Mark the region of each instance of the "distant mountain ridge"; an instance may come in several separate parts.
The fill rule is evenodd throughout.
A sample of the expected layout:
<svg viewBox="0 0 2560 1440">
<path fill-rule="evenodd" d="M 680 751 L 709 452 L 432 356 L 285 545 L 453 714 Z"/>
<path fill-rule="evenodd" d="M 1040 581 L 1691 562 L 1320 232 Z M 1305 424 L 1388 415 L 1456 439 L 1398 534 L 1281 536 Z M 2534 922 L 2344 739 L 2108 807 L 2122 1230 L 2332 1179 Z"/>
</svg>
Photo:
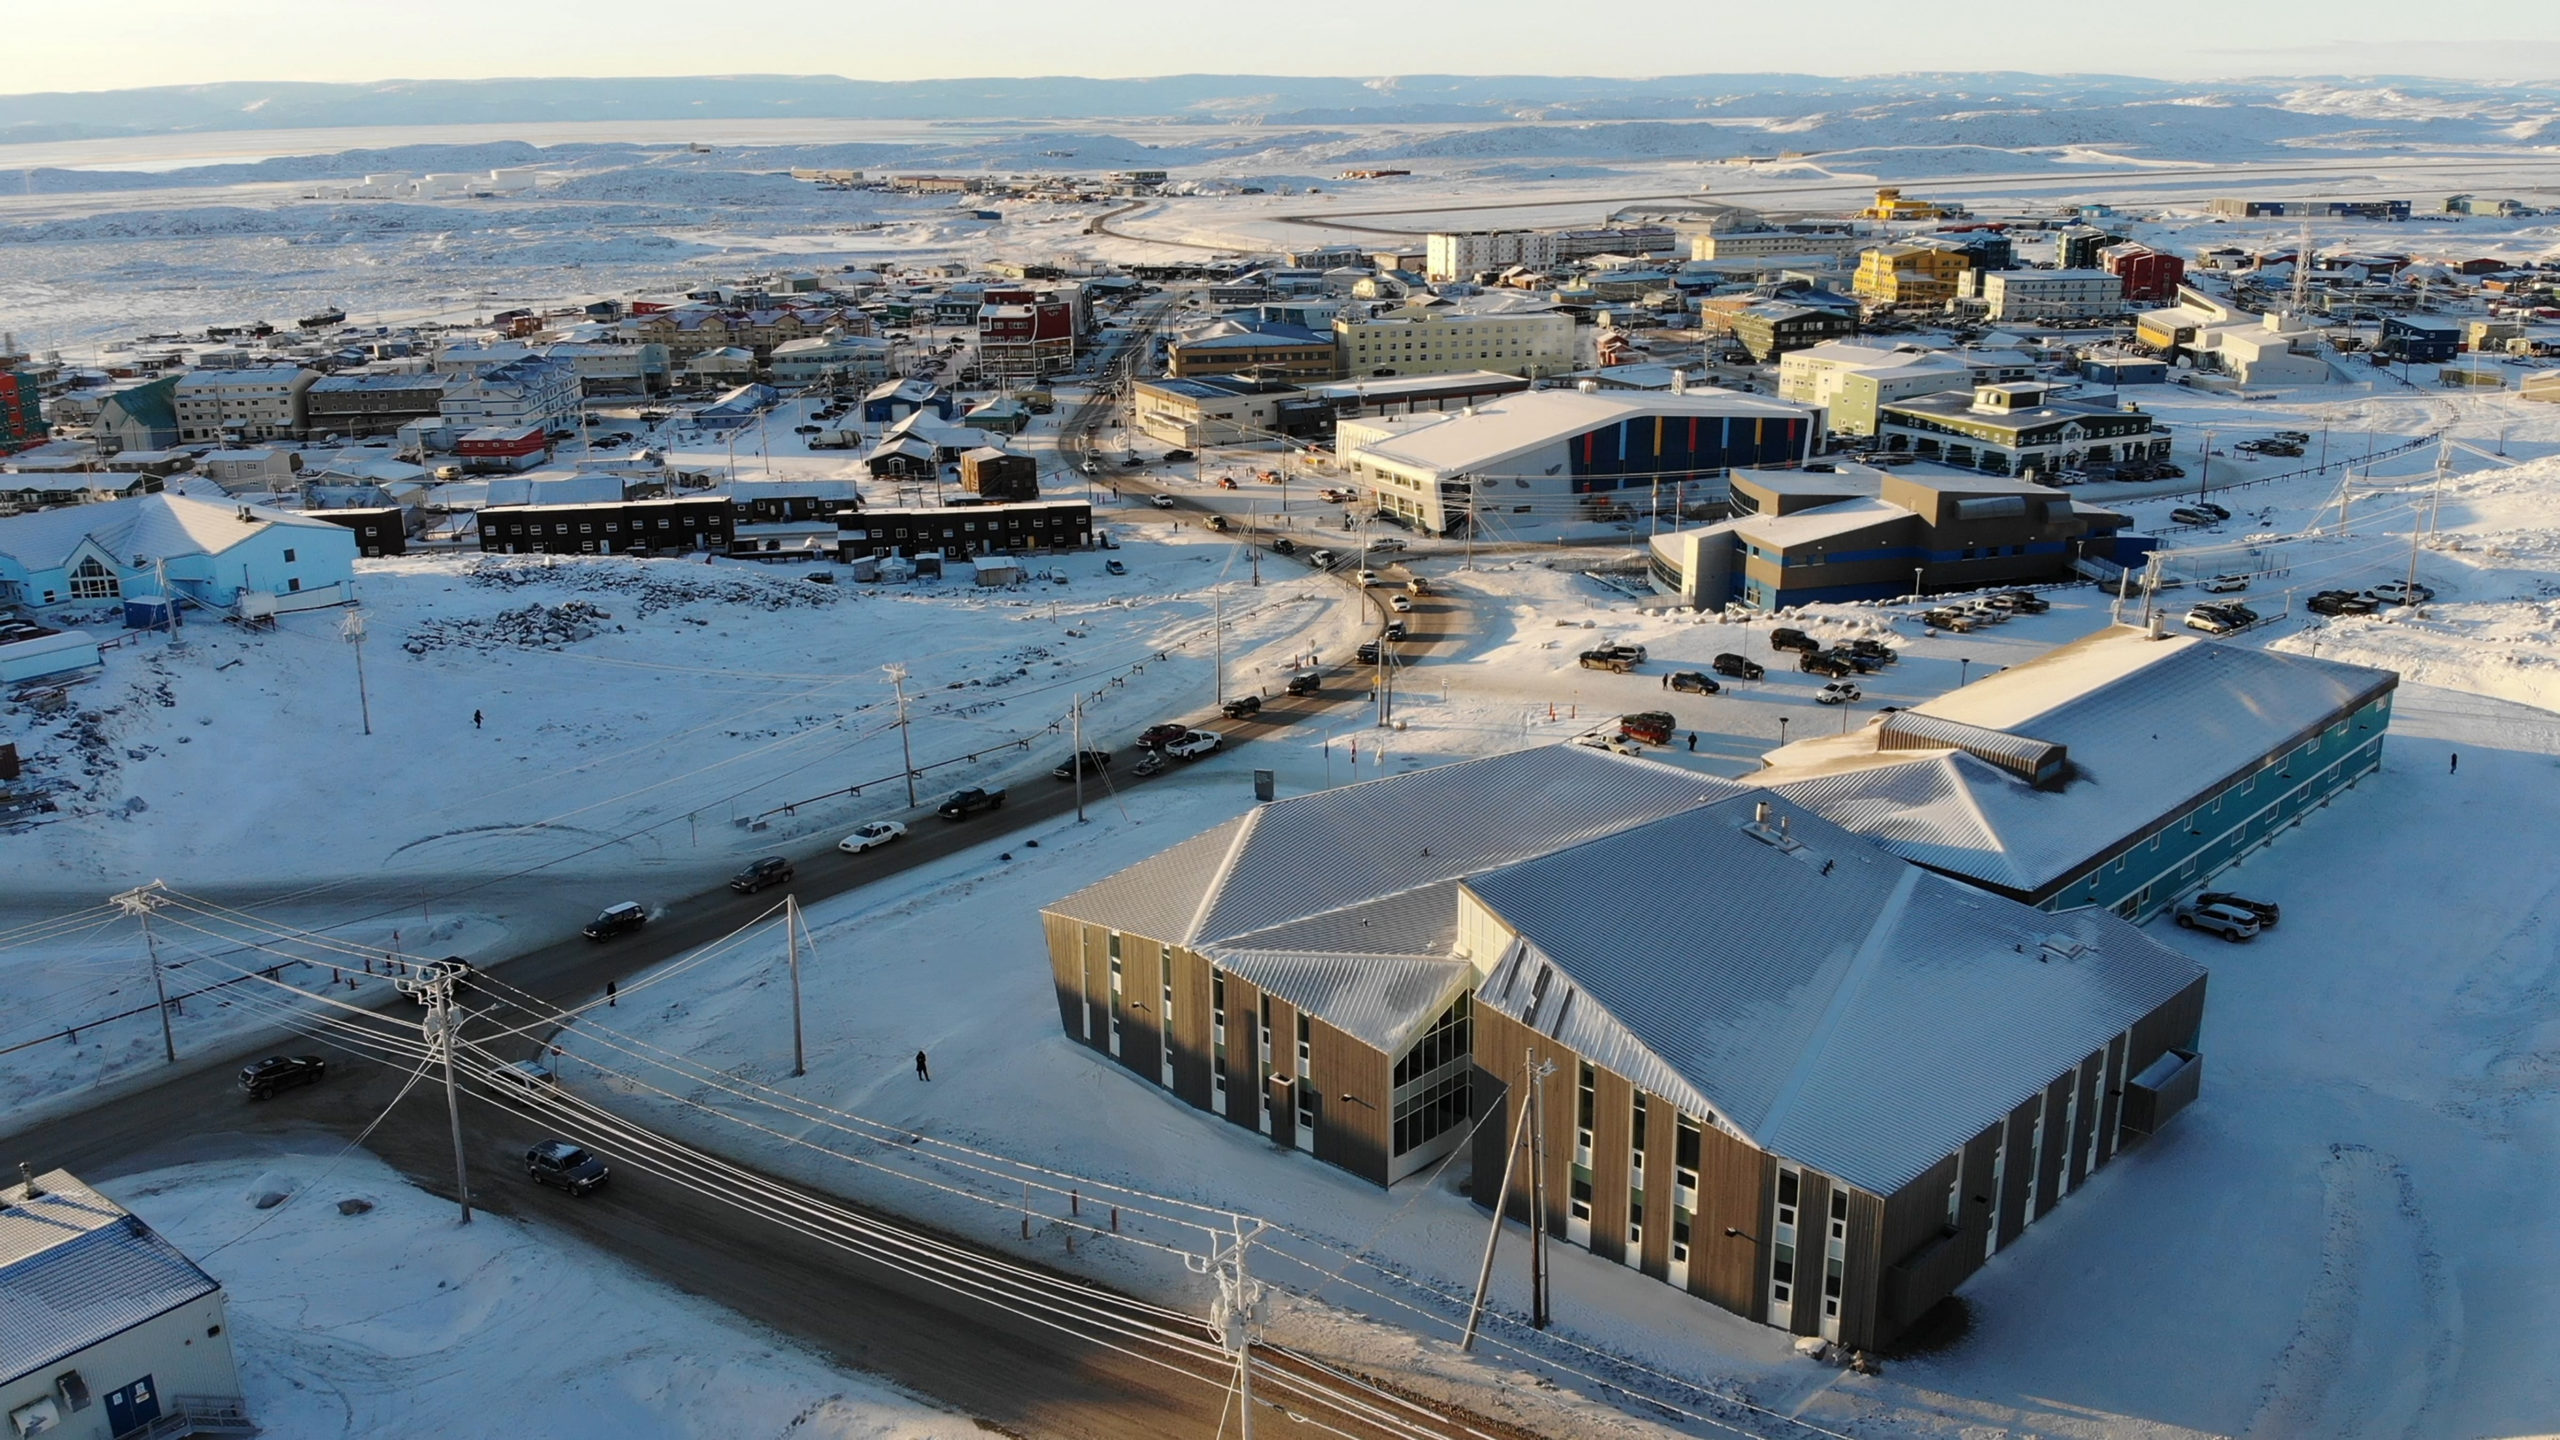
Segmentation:
<svg viewBox="0 0 2560 1440">
<path fill-rule="evenodd" d="M 186 132 L 482 123 L 705 119 L 1038 120 L 1177 120 L 1285 124 L 1405 124 L 1810 115 L 1870 103 L 1928 96 L 1987 104 L 2273 103 L 2308 94 L 2368 97 L 2375 106 L 2465 103 L 2534 119 L 2560 104 L 2560 84 L 2489 84 L 2414 77 L 2293 77 L 2198 83 L 2109 75 L 2041 75 L 2010 72 L 1923 72 L 1848 78 L 1784 73 L 1686 75 L 1651 78 L 1423 75 L 1368 78 L 1194 74 L 1124 79 L 1067 77 L 870 81 L 831 76 L 736 76 L 382 81 L 365 83 L 251 82 L 0 96 L 0 144 Z"/>
</svg>

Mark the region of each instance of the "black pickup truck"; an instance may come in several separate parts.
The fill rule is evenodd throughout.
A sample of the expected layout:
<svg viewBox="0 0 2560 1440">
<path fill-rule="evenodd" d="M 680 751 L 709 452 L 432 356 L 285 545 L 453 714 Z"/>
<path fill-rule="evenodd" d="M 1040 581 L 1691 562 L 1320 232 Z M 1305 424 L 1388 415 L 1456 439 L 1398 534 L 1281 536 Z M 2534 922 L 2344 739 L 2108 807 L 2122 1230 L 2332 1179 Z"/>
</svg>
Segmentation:
<svg viewBox="0 0 2560 1440">
<path fill-rule="evenodd" d="M 938 807 L 937 814 L 946 821 L 957 821 L 974 814 L 999 808 L 1004 802 L 1006 792 L 1002 789 L 988 790 L 974 787 L 955 793 Z"/>
</svg>

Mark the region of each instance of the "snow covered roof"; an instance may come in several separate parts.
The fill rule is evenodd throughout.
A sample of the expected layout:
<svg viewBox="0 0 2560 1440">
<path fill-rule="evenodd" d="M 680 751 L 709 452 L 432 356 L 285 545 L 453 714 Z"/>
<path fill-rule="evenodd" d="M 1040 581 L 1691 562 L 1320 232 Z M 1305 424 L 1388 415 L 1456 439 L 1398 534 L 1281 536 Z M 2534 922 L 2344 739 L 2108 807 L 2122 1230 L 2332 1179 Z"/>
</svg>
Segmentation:
<svg viewBox="0 0 2560 1440">
<path fill-rule="evenodd" d="M 1782 798 L 1770 802 L 1783 827 L 1756 822 L 1757 793 L 1674 767 L 1576 746 L 1548 746 L 1276 801 L 1052 904 L 1047 912 L 1183 946 L 1392 1056 L 1463 991 L 1648 1089 L 1765 1147 L 1880 1194 L 1896 1189 L 2197 977 L 2196 966 L 2108 914 L 2047 915 L 1917 869 Z M 1458 915 L 1470 894 L 1520 937 L 1500 955 L 1459 954 Z"/>
<path fill-rule="evenodd" d="M 1481 402 L 1468 410 L 1386 418 L 1374 423 L 1390 432 L 1383 438 L 1357 447 L 1367 457 L 1446 475 L 1482 468 L 1609 424 L 1658 416 L 1810 419 L 1811 409 L 1788 402 L 1703 386 L 1679 394 L 1627 391 L 1544 390 L 1507 395 Z"/>
<path fill-rule="evenodd" d="M 163 561 L 187 556 L 220 554 L 276 525 L 344 532 L 332 523 L 260 506 L 209 502 L 163 492 L 0 518 L 0 553 L 35 571 L 65 566 L 85 539 L 122 561 L 144 556 Z"/>
<path fill-rule="evenodd" d="M 179 1306 L 219 1291 L 219 1284 L 141 1220 L 65 1172 L 58 1170 L 39 1176 L 32 1199 L 23 1184 L 0 1189 L 0 1310 L 10 1321 L 0 1328 L 0 1384 L 11 1383 Z"/>
<path fill-rule="evenodd" d="M 2152 639 L 2139 627 L 2117 625 L 1916 707 L 1893 724 L 1802 741 L 1773 752 L 1755 780 L 1918 863 L 2030 895 L 2043 891 L 2202 795 L 2396 686 L 2392 672 L 2184 636 Z M 2058 783 L 2041 788 L 2012 769 L 2029 747 L 2007 757 L 1963 737 L 1988 731 L 2067 750 L 2068 764 Z"/>
<path fill-rule="evenodd" d="M 1877 1194 L 1892 1194 L 2199 976 L 2194 963 L 2105 911 L 2050 916 L 1907 866 L 1781 799 L 1763 825 L 1751 797 L 1732 797 L 1468 882 L 1468 888 L 1522 937 L 1479 986 L 1478 1001 L 1779 1154 Z"/>
<path fill-rule="evenodd" d="M 1802 510 L 1785 516 L 1749 515 L 1724 522 L 1730 529 L 1759 543 L 1780 548 L 1827 540 L 1888 524 L 1915 520 L 1913 511 L 1877 498 L 1858 498 Z"/>
</svg>

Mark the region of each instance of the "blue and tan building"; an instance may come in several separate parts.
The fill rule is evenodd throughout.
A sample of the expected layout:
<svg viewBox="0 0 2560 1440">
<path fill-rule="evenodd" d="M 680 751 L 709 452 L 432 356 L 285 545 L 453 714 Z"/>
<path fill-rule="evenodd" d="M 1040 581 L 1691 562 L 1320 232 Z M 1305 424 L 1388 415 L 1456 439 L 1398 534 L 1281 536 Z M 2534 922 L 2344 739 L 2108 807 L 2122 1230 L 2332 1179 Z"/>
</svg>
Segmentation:
<svg viewBox="0 0 2560 1440">
<path fill-rule="evenodd" d="M 1769 753 L 1752 780 L 1911 861 L 2022 903 L 2056 911 L 2097 907 L 2145 920 L 2299 824 L 2379 766 L 2398 676 L 2391 671 L 2118 625 L 1844 735 L 1803 740 Z"/>
</svg>

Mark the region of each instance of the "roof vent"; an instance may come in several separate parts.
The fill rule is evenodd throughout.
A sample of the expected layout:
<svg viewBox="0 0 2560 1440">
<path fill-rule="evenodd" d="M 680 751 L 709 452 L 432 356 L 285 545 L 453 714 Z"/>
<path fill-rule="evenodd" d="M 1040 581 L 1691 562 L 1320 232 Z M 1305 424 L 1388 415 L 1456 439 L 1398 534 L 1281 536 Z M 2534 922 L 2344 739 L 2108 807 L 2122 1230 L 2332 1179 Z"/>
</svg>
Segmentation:
<svg viewBox="0 0 2560 1440">
<path fill-rule="evenodd" d="M 1688 372 L 1684 369 L 1676 369 L 1671 373 L 1670 386 L 1670 393 L 1680 395 L 1687 393 Z"/>
<path fill-rule="evenodd" d="M 1577 383 L 1576 388 L 1580 393 L 1589 395 L 1598 393 L 1600 387 L 1596 380 L 1584 379 Z"/>
<path fill-rule="evenodd" d="M 1782 852 L 1794 852 L 1802 848 L 1802 843 L 1789 836 L 1788 817 L 1778 815 L 1774 827 L 1770 824 L 1771 806 L 1767 801 L 1757 803 L 1754 821 L 1742 827 L 1743 833 Z"/>
<path fill-rule="evenodd" d="M 37 1181 L 29 1162 L 23 1160 L 18 1163 L 24 1186 L 22 1201 L 31 1201 L 42 1197 L 44 1193 Z"/>
</svg>

